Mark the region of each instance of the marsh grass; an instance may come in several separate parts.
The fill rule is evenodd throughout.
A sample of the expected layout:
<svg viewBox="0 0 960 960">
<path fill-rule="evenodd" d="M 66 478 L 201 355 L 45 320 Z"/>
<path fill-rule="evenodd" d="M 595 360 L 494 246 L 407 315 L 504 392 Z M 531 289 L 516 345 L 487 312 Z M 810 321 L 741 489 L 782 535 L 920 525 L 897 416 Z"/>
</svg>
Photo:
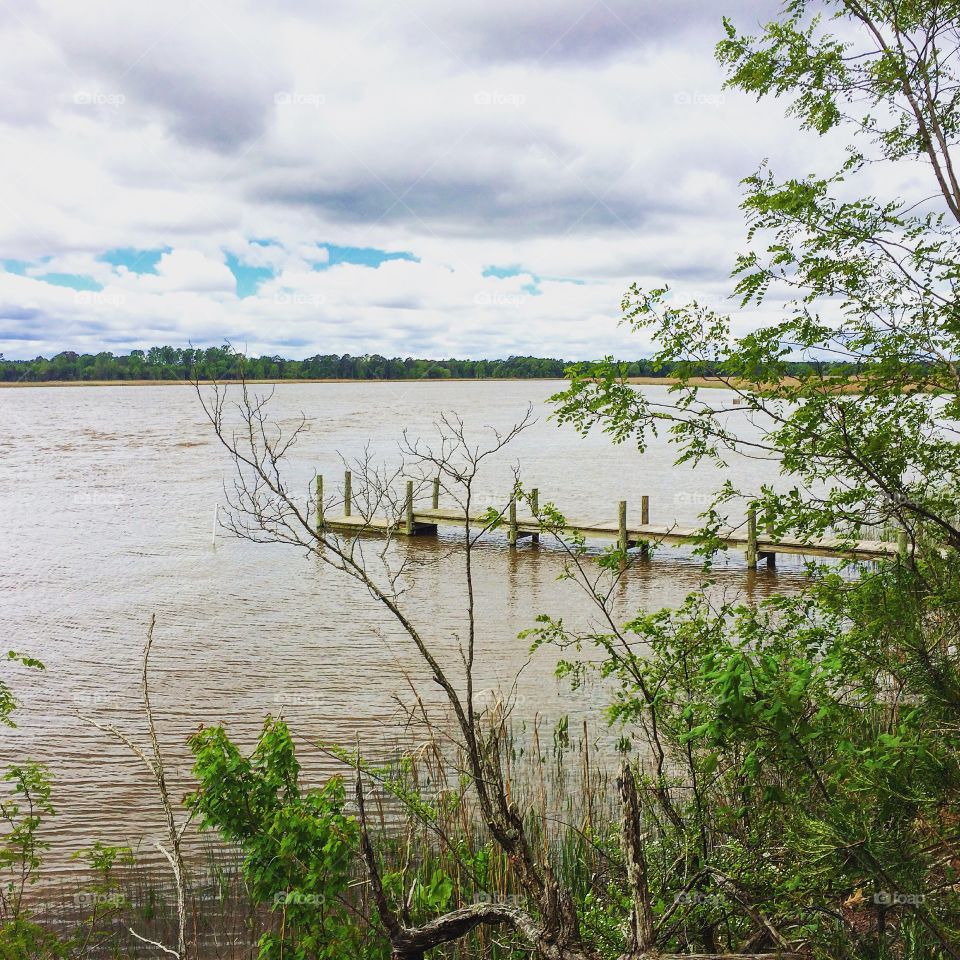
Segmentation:
<svg viewBox="0 0 960 960">
<path fill-rule="evenodd" d="M 389 891 L 410 919 L 422 920 L 445 910 L 484 900 L 527 905 L 513 865 L 493 842 L 471 798 L 460 751 L 433 738 L 369 771 L 369 820 Z M 547 854 L 555 872 L 583 903 L 609 896 L 610 883 L 620 874 L 617 824 L 609 752 L 603 756 L 585 728 L 572 736 L 565 721 L 547 732 L 539 721 L 517 731 L 503 718 L 495 729 L 509 796 L 526 814 L 531 837 Z M 168 873 L 152 859 L 116 869 L 108 890 L 93 894 L 93 878 L 78 874 L 47 885 L 32 917 L 51 931 L 84 947 L 77 957 L 151 959 L 163 954 L 130 933 L 167 945 L 175 939 L 177 923 L 174 891 Z M 243 876 L 241 852 L 206 833 L 189 875 L 188 934 L 191 956 L 199 960 L 256 959 L 261 935 L 282 923 L 282 908 L 252 900 Z M 496 931 L 480 928 L 464 942 L 436 952 L 437 956 L 495 959 L 527 956 L 529 952 Z M 378 928 L 359 858 L 346 899 L 359 924 Z M 370 957 L 389 956 L 383 941 L 372 935 Z M 598 930 L 595 935 L 617 937 L 619 932 Z"/>
</svg>

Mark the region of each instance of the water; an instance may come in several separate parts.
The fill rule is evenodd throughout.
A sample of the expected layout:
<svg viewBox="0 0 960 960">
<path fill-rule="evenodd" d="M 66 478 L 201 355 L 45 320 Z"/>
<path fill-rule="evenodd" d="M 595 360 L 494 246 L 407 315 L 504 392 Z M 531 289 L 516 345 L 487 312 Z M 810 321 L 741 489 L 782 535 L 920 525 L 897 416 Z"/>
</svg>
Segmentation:
<svg viewBox="0 0 960 960">
<path fill-rule="evenodd" d="M 77 715 L 115 725 L 146 746 L 138 686 L 143 639 L 151 615 L 158 617 L 151 670 L 153 702 L 176 796 L 188 788 L 189 755 L 185 740 L 201 724 L 225 723 L 237 740 L 252 744 L 266 714 L 283 713 L 297 732 L 309 778 L 320 777 L 336 768 L 315 742 L 361 743 L 371 756 L 418 735 L 403 724 L 416 685 L 439 721 L 444 711 L 409 642 L 365 591 L 294 548 L 212 536 L 212 519 L 233 469 L 190 387 L 56 387 L 0 390 L 5 429 L 0 439 L 0 608 L 6 645 L 44 660 L 45 673 L 3 668 L 23 703 L 17 730 L 0 732 L 2 765 L 28 757 L 47 763 L 55 778 L 56 819 L 45 830 L 53 845 L 48 871 L 70 870 L 69 854 L 97 839 L 146 849 L 163 828 L 149 775 L 127 749 Z M 692 523 L 724 476 L 717 467 L 677 468 L 663 440 L 642 456 L 599 435 L 584 439 L 548 420 L 547 399 L 561 384 L 540 382 L 279 384 L 273 402 L 274 417 L 290 424 L 302 410 L 312 425 L 290 457 L 291 487 L 307 492 L 314 469 L 324 473 L 329 489 L 343 469 L 338 454 L 395 457 L 400 436 L 429 437 L 441 411 L 458 411 L 473 437 L 488 423 L 506 429 L 532 405 L 539 420 L 504 452 L 480 485 L 491 497 L 511 489 L 511 469 L 519 463 L 524 481 L 576 519 L 615 521 L 617 500 L 628 499 L 631 519 L 638 517 L 641 493 L 651 497 L 651 521 Z M 478 689 L 506 688 L 517 678 L 516 720 L 551 723 L 564 714 L 595 717 L 602 690 L 571 692 L 553 680 L 554 655 L 544 650 L 531 657 L 517 634 L 545 612 L 587 629 L 596 618 L 580 592 L 559 580 L 562 552 L 525 543 L 513 554 L 497 538 L 475 555 L 479 628 Z M 464 627 L 464 586 L 456 533 L 398 544 L 418 561 L 406 606 L 442 660 L 455 664 Z M 622 611 L 675 604 L 700 585 L 699 561 L 686 550 L 665 549 L 630 571 L 615 598 Z M 777 570 L 747 575 L 742 556 L 732 555 L 713 571 L 721 589 L 754 596 L 801 582 L 802 562 L 783 556 Z M 731 462 L 728 476 L 749 488 L 775 478 L 775 463 L 752 459 Z"/>
</svg>

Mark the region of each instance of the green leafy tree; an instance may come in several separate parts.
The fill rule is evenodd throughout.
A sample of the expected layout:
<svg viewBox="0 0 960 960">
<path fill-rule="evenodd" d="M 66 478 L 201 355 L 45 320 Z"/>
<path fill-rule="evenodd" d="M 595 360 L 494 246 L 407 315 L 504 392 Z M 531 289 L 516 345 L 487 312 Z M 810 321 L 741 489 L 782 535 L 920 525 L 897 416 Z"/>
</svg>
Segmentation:
<svg viewBox="0 0 960 960">
<path fill-rule="evenodd" d="M 344 813 L 345 793 L 341 778 L 332 778 L 320 789 L 302 789 L 299 783 L 300 768 L 286 723 L 268 719 L 251 757 L 243 757 L 221 727 L 205 728 L 190 739 L 199 788 L 187 797 L 187 806 L 198 815 L 201 828 L 215 828 L 226 841 L 238 844 L 244 854 L 243 873 L 254 902 L 268 906 L 277 919 L 276 928 L 260 937 L 260 960 L 317 960 L 378 955 L 367 948 L 365 928 L 348 909 L 344 900 L 359 843 L 359 828 L 355 820 Z"/>
<path fill-rule="evenodd" d="M 0 724 L 10 727 L 16 726 L 11 716 L 17 706 L 17 701 L 8 681 L 4 677 L 0 677 Z M 6 654 L 6 662 L 11 663 L 19 663 L 26 667 L 41 670 L 45 669 L 43 663 L 37 659 L 11 650 Z"/>
<path fill-rule="evenodd" d="M 834 39 L 811 3 L 794 0 L 760 38 L 741 37 L 729 23 L 718 55 L 730 70 L 730 84 L 752 93 L 793 96 L 791 110 L 805 126 L 821 133 L 842 125 L 856 135 L 843 169 L 827 176 L 778 180 L 765 169 L 747 179 L 744 205 L 753 247 L 738 258 L 736 293 L 744 303 L 761 301 L 772 289 L 795 296 L 781 321 L 742 338 L 731 338 L 729 319 L 698 304 L 670 306 L 665 288 L 647 291 L 632 287 L 623 302 L 626 321 L 653 336 L 657 347 L 653 364 L 679 378 L 673 405 L 656 407 L 626 385 L 616 364 L 579 367 L 568 391 L 559 398 L 559 416 L 585 429 L 600 422 L 618 441 L 634 436 L 641 448 L 652 431 L 668 429 L 687 460 L 759 449 L 779 457 L 785 473 L 799 481 L 787 494 L 763 497 L 781 527 L 812 533 L 894 523 L 905 528 L 914 542 L 927 538 L 959 545 L 960 451 L 953 425 L 960 415 L 960 317 L 956 295 L 960 255 L 957 238 L 960 198 L 950 153 L 957 136 L 955 4 L 833 1 L 824 5 L 845 28 L 860 27 L 861 41 Z M 911 160 L 931 172 L 935 198 L 923 211 L 915 202 L 854 196 L 857 177 L 884 160 Z M 766 428 L 760 438 L 748 442 L 723 408 L 706 401 L 692 380 L 710 366 L 717 382 L 736 389 L 743 402 L 737 418 L 753 413 Z M 803 369 L 790 366 L 798 357 L 808 362 Z"/>
<path fill-rule="evenodd" d="M 778 293 L 789 301 L 780 321 L 745 336 L 732 337 L 729 318 L 698 304 L 674 305 L 665 289 L 627 291 L 624 320 L 655 340 L 654 368 L 679 378 L 666 405 L 650 399 L 626 383 L 624 367 L 613 362 L 577 367 L 567 390 L 556 397 L 558 418 L 644 448 L 652 435 L 665 430 L 684 462 L 725 461 L 734 453 L 773 455 L 783 468 L 778 489 L 723 488 L 705 515 L 701 550 L 710 556 L 731 503 L 753 506 L 770 519 L 770 537 L 869 537 L 877 526 L 895 525 L 908 540 L 902 559 L 865 572 L 811 568 L 811 583 L 799 596 L 774 598 L 759 605 L 712 603 L 709 594 L 692 595 L 681 610 L 646 613 L 606 633 L 573 636 L 562 623 L 545 618 L 535 632 L 538 642 L 594 646 L 603 654 L 598 669 L 616 684 L 611 718 L 652 746 L 653 764 L 643 792 L 651 839 L 651 881 L 662 916 L 683 918 L 670 935 L 676 948 L 709 952 L 793 947 L 823 958 L 939 958 L 960 956 L 959 747 L 954 733 L 960 720 L 960 523 L 958 262 L 960 195 L 952 161 L 958 133 L 956 3 L 832 0 L 819 4 L 792 0 L 759 37 L 741 36 L 730 22 L 717 52 L 733 86 L 758 96 L 784 96 L 803 127 L 819 134 L 846 129 L 852 144 L 840 171 L 779 179 L 765 167 L 744 181 L 750 248 L 735 261 L 735 295 L 746 305 Z M 929 173 L 932 198 L 857 196 L 857 185 L 879 164 L 908 162 Z M 705 374 L 738 394 L 738 406 L 710 400 L 697 381 Z M 560 669 L 578 683 L 587 668 L 570 659 Z M 744 913 L 765 919 L 763 934 L 751 932 Z"/>
</svg>

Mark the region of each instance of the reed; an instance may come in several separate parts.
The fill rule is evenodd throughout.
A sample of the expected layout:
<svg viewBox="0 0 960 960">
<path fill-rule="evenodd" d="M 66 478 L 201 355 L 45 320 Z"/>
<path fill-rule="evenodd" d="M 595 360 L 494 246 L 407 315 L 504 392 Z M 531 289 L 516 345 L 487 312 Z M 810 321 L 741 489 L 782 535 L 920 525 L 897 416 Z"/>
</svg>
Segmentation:
<svg viewBox="0 0 960 960">
<path fill-rule="evenodd" d="M 527 905 L 514 866 L 490 839 L 464 779 L 464 756 L 433 737 L 371 769 L 373 784 L 368 811 L 384 877 L 391 878 L 394 895 L 408 904 L 410 915 L 427 917 L 438 911 L 485 900 Z M 573 738 L 566 720 L 547 731 L 540 719 L 516 730 L 501 714 L 489 730 L 501 753 L 504 780 L 511 800 L 526 811 L 531 840 L 543 849 L 557 876 L 584 903 L 607 896 L 609 882 L 620 874 L 615 784 L 585 725 Z M 190 869 L 188 941 L 195 960 L 256 959 L 260 936 L 281 922 L 270 904 L 254 902 L 244 882 L 240 851 L 203 834 L 201 854 Z M 160 943 L 170 943 L 177 930 L 175 894 L 167 874 L 159 864 L 139 862 L 117 873 L 108 906 L 102 910 L 85 955 L 97 959 L 156 957 L 157 950 L 135 939 L 129 928 Z M 91 896 L 77 895 L 91 878 L 77 877 L 62 881 L 59 895 L 51 888 L 36 916 L 47 927 L 65 939 L 89 925 Z M 503 960 L 527 955 L 503 933 L 480 927 L 470 938 L 435 955 Z M 376 926 L 360 859 L 347 899 L 359 925 Z M 369 958 L 386 956 L 384 945 L 372 934 Z"/>
</svg>

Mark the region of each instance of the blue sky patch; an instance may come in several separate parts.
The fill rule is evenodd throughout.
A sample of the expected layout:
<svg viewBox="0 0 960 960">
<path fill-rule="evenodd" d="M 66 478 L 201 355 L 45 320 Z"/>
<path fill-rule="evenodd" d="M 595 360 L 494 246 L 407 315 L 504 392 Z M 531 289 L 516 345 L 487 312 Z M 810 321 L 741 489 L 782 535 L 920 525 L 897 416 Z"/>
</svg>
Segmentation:
<svg viewBox="0 0 960 960">
<path fill-rule="evenodd" d="M 31 278 L 51 285 L 71 288 L 75 290 L 98 291 L 103 289 L 102 285 L 91 277 L 86 275 L 56 272 L 41 274 L 30 274 Z M 27 271 L 45 263 L 49 261 L 51 257 L 44 257 L 34 261 L 29 261 L 13 259 L 0 259 L 0 264 L 5 272 L 27 277 Z"/>
<path fill-rule="evenodd" d="M 248 265 L 240 261 L 236 255 L 228 252 L 226 256 L 226 264 L 236 279 L 236 291 L 238 297 L 243 298 L 255 295 L 261 282 L 274 277 L 274 270 L 269 267 L 257 267 Z"/>
<path fill-rule="evenodd" d="M 31 266 L 31 262 L 15 259 L 0 259 L 0 264 L 5 272 L 14 274 L 24 276 L 27 268 Z"/>
<path fill-rule="evenodd" d="M 50 273 L 36 276 L 35 279 L 52 285 L 70 288 L 75 290 L 92 291 L 98 291 L 103 289 L 102 285 L 91 277 L 85 275 L 61 273 Z"/>
<path fill-rule="evenodd" d="M 107 251 L 96 258 L 100 261 L 107 263 L 115 267 L 124 267 L 133 273 L 140 274 L 148 273 L 157 274 L 157 265 L 162 255 L 171 251 L 170 247 L 154 249 L 116 248 Z"/>
<path fill-rule="evenodd" d="M 484 268 L 481 275 L 484 277 L 494 277 L 499 279 L 503 279 L 513 277 L 531 272 L 521 267 L 518 263 L 513 265 L 503 266 L 491 265 Z"/>
<path fill-rule="evenodd" d="M 413 253 L 406 251 L 388 251 L 376 248 L 368 247 L 341 246 L 322 242 L 318 247 L 327 251 L 328 255 L 328 261 L 314 263 L 313 269 L 322 271 L 340 263 L 365 266 L 376 269 L 383 263 L 390 260 L 404 260 L 414 262 L 421 262 Z"/>
<path fill-rule="evenodd" d="M 568 283 L 580 286 L 586 285 L 586 281 L 579 278 L 548 276 L 540 276 L 518 264 L 510 265 L 490 265 L 484 268 L 481 275 L 485 277 L 492 277 L 503 279 L 524 275 L 529 275 L 533 278 L 533 282 L 524 286 L 524 290 L 535 295 L 542 293 L 538 285 L 543 281 L 562 283 Z"/>
</svg>

